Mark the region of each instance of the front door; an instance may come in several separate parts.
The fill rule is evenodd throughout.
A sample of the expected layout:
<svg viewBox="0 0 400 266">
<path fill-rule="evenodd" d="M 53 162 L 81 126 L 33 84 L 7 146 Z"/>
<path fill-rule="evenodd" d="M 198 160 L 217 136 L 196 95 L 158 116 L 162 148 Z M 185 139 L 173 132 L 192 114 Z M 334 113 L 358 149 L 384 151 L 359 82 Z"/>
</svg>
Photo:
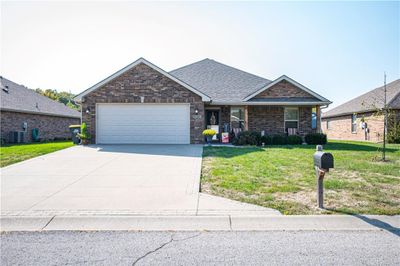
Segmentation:
<svg viewBox="0 0 400 266">
<path fill-rule="evenodd" d="M 219 133 L 219 127 L 220 111 L 218 110 L 206 110 L 206 125 L 207 129 L 212 129 L 216 131 L 217 133 L 213 138 L 213 140 L 218 140 Z"/>
</svg>

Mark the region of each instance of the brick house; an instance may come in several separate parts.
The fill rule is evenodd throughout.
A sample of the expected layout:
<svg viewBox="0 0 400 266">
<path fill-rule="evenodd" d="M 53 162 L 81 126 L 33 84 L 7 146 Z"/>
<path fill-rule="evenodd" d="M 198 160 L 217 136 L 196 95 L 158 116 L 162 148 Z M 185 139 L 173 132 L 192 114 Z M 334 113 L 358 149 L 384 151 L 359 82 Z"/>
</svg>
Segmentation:
<svg viewBox="0 0 400 266">
<path fill-rule="evenodd" d="M 349 101 L 322 114 L 322 129 L 329 139 L 367 141 L 378 142 L 383 141 L 384 118 L 381 111 L 384 105 L 384 87 L 379 87 Z M 388 107 L 391 111 L 391 117 L 392 121 L 400 121 L 400 79 L 398 79 L 386 85 L 387 91 L 387 103 Z M 388 127 L 392 125 L 389 120 Z"/>
<path fill-rule="evenodd" d="M 117 143 L 203 143 L 202 131 L 207 128 L 215 129 L 218 133 L 214 140 L 221 141 L 221 133 L 232 132 L 237 133 L 244 130 L 258 131 L 267 134 L 298 134 L 303 136 L 308 133 L 320 131 L 320 107 L 330 105 L 330 101 L 290 78 L 284 75 L 272 81 L 237 69 L 209 59 L 204 60 L 167 72 L 141 58 L 76 96 L 75 100 L 80 101 L 82 106 L 82 122 L 87 123 L 89 133 L 93 136 L 91 142 L 100 144 Z"/>
<path fill-rule="evenodd" d="M 5 142 L 14 142 L 15 140 L 13 132 L 20 132 L 23 137 L 22 142 L 32 142 L 32 129 L 38 128 L 39 132 L 39 138 L 43 140 L 66 139 L 71 137 L 69 130 L 69 125 L 76 124 L 80 124 L 80 113 L 71 109 L 63 104 L 50 99 L 37 93 L 36 92 L 21 85 L 19 85 L 3 77 L 0 77 L 1 83 L 1 103 L 0 107 L 1 129 L 1 139 Z"/>
</svg>

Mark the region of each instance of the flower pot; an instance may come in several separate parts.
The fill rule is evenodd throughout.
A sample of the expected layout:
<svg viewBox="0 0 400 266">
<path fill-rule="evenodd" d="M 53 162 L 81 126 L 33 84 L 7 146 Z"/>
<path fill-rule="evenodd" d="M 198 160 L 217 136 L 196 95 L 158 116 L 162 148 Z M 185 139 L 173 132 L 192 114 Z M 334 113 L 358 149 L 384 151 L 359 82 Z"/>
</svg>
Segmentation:
<svg viewBox="0 0 400 266">
<path fill-rule="evenodd" d="M 213 136 L 206 136 L 207 144 L 210 145 L 211 145 Z"/>
</svg>

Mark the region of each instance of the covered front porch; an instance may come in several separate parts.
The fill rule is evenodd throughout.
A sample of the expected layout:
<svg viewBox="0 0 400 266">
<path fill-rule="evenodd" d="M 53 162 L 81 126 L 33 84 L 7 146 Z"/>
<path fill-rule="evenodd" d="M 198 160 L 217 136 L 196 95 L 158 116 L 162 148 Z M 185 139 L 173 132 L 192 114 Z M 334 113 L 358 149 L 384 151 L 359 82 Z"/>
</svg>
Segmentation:
<svg viewBox="0 0 400 266">
<path fill-rule="evenodd" d="M 244 131 L 254 131 L 258 132 L 262 135 L 296 135 L 303 136 L 310 133 L 317 133 L 321 132 L 321 126 L 320 119 L 321 115 L 320 106 L 304 106 L 282 105 L 239 105 L 235 106 L 225 105 L 205 105 L 205 129 L 213 129 L 218 133 L 213 137 L 213 142 L 222 143 L 230 143 L 235 136 Z"/>
</svg>

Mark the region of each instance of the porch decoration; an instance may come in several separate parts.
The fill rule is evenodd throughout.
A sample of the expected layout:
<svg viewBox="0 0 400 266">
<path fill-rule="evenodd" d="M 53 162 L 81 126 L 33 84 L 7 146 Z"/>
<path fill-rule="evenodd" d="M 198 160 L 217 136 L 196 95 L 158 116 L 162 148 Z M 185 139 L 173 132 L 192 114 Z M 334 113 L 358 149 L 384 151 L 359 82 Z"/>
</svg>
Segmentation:
<svg viewBox="0 0 400 266">
<path fill-rule="evenodd" d="M 212 141 L 213 136 L 216 134 L 216 131 L 212 129 L 207 129 L 205 130 L 204 130 L 202 134 L 203 134 L 204 137 L 205 135 L 208 144 L 210 145 Z"/>
<path fill-rule="evenodd" d="M 229 143 L 229 133 L 225 132 L 223 133 L 221 133 L 222 144 L 223 143 Z"/>
<path fill-rule="evenodd" d="M 216 125 L 216 116 L 215 118 L 214 112 L 213 112 L 210 118 L 210 125 Z"/>
</svg>

